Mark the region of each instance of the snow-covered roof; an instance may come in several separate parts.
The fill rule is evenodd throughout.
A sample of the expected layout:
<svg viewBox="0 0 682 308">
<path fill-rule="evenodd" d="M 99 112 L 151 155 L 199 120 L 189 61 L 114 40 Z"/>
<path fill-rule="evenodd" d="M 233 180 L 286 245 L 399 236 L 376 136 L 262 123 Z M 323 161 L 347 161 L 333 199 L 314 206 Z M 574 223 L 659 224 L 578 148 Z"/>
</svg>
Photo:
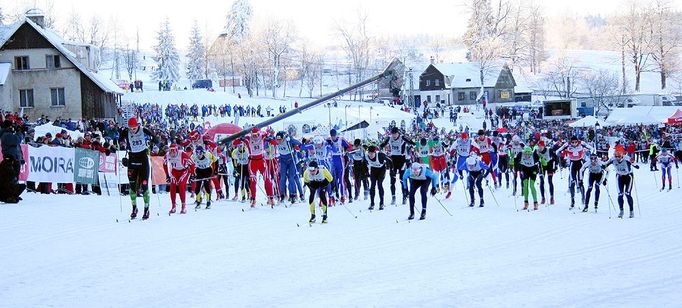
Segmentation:
<svg viewBox="0 0 682 308">
<path fill-rule="evenodd" d="M 57 34 L 38 25 L 30 19 L 24 17 L 10 26 L 4 31 L 0 30 L 0 46 L 3 46 L 6 42 L 24 23 L 28 24 L 37 31 L 84 74 L 105 92 L 122 94 L 124 93 L 114 82 L 109 79 L 90 70 L 85 66 L 76 58 L 76 54 L 71 51 L 64 46 L 64 40 Z"/>
<path fill-rule="evenodd" d="M 443 75 L 449 79 L 451 88 L 481 88 L 480 75 L 480 63 L 476 62 L 462 62 L 460 63 L 452 63 L 448 64 L 444 63 L 436 63 L 432 65 L 440 71 Z M 501 67 L 495 66 L 488 69 L 484 72 L 484 87 L 494 87 L 501 71 Z"/>
<path fill-rule="evenodd" d="M 11 69 L 11 63 L 0 63 L 0 86 L 4 85 L 4 84 L 9 73 Z"/>
</svg>

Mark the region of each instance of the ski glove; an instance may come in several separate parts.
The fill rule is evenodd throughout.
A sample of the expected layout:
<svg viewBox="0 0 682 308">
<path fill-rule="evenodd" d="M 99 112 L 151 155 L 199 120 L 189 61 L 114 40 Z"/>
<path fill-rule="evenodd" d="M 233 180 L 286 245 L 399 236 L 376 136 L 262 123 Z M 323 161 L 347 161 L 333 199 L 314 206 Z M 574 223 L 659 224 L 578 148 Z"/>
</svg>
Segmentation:
<svg viewBox="0 0 682 308">
<path fill-rule="evenodd" d="M 128 158 L 125 157 L 121 159 L 121 164 L 125 167 L 129 166 L 128 165 Z"/>
<path fill-rule="evenodd" d="M 432 187 L 430 192 L 432 196 L 435 196 L 437 192 L 437 191 L 436 187 Z"/>
<path fill-rule="evenodd" d="M 607 186 L 607 180 L 605 179 L 602 184 L 604 185 L 602 186 Z"/>
<path fill-rule="evenodd" d="M 170 176 L 166 176 L 166 183 L 171 183 L 171 179 Z"/>
</svg>

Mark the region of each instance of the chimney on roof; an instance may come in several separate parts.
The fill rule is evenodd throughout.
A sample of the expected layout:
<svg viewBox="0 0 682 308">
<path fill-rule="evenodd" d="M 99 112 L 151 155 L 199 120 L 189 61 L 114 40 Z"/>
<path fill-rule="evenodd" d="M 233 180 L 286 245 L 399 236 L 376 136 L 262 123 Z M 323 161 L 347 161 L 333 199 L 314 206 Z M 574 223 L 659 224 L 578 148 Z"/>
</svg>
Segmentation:
<svg viewBox="0 0 682 308">
<path fill-rule="evenodd" d="M 26 17 L 38 25 L 43 28 L 45 27 L 45 15 L 43 11 L 37 8 L 33 8 L 29 10 L 25 13 Z"/>
<path fill-rule="evenodd" d="M 433 64 L 431 65 L 435 64 L 435 60 L 434 56 L 431 56 L 430 59 L 430 64 Z"/>
</svg>

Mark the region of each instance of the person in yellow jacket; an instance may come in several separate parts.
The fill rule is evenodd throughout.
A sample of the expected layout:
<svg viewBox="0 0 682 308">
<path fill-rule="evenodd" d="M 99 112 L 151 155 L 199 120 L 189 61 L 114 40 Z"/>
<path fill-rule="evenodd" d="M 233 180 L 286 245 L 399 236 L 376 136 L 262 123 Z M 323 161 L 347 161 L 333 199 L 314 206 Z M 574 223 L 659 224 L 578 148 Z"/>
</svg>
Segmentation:
<svg viewBox="0 0 682 308">
<path fill-rule="evenodd" d="M 234 184 L 235 194 L 233 201 L 237 201 L 239 197 L 239 191 L 241 191 L 241 201 L 242 203 L 246 202 L 246 196 L 250 194 L 250 177 L 248 164 L 249 162 L 249 153 L 246 145 L 243 143 L 237 146 L 232 152 L 231 156 L 233 160 L 234 170 L 234 176 L 235 180 Z"/>
<path fill-rule="evenodd" d="M 327 206 L 326 189 L 329 184 L 333 181 L 333 177 L 329 171 L 323 166 L 319 166 L 316 161 L 311 161 L 308 166 L 303 175 L 305 184 L 309 187 L 310 191 L 309 203 L 310 205 L 311 217 L 308 223 L 314 223 L 316 219 L 315 212 L 315 206 L 314 201 L 316 192 L 318 193 L 322 206 L 323 211 L 322 220 L 323 224 L 327 222 Z"/>
<path fill-rule="evenodd" d="M 215 174 L 214 166 L 217 159 L 211 152 L 205 150 L 202 146 L 198 146 L 195 150 L 192 159 L 196 166 L 194 175 L 189 179 L 197 183 L 195 191 L 196 197 L 195 205 L 195 210 L 200 208 L 202 201 L 202 197 L 201 192 L 203 188 L 206 198 L 206 209 L 209 209 L 211 205 L 211 181 Z"/>
</svg>

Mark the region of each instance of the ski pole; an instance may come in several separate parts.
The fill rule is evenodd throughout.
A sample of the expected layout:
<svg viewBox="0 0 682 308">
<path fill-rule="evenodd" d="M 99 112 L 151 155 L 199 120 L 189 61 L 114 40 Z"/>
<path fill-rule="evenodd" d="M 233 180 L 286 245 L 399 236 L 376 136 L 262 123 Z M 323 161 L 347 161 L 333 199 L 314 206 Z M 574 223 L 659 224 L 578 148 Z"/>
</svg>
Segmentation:
<svg viewBox="0 0 682 308">
<path fill-rule="evenodd" d="M 461 179 L 462 187 L 463 187 L 463 191 L 465 198 L 465 200 L 467 201 L 467 205 L 469 202 L 469 198 L 467 194 L 466 187 L 464 183 L 464 179 Z"/>
<path fill-rule="evenodd" d="M 436 196 L 435 195 L 433 196 L 445 211 L 449 216 L 453 216 L 449 211 L 442 203 L 440 199 Z"/>
<path fill-rule="evenodd" d="M 615 204 L 613 203 L 609 188 L 608 189 L 608 185 L 605 185 L 606 191 L 607 189 L 607 193 L 609 200 L 609 219 L 613 218 L 612 217 L 612 213 L 611 208 L 613 206 L 615 212 Z"/>
<path fill-rule="evenodd" d="M 677 187 L 679 190 L 680 186 L 679 173 L 679 168 L 676 167 L 677 181 Z"/>
<path fill-rule="evenodd" d="M 640 203 L 638 195 L 638 191 L 636 187 L 636 184 L 634 178 L 634 172 L 632 175 L 632 182 L 635 191 L 635 195 L 637 200 L 637 208 L 640 219 L 642 217 L 641 214 Z"/>
<path fill-rule="evenodd" d="M 488 187 L 493 199 L 497 205 L 499 208 L 500 206 L 500 205 L 496 199 L 496 198 L 491 187 L 489 185 Z"/>
<path fill-rule="evenodd" d="M 349 209 L 345 203 L 342 203 L 343 208 L 346 209 L 347 212 L 356 219 L 357 219 L 357 215 L 352 212 L 353 211 Z"/>
</svg>

